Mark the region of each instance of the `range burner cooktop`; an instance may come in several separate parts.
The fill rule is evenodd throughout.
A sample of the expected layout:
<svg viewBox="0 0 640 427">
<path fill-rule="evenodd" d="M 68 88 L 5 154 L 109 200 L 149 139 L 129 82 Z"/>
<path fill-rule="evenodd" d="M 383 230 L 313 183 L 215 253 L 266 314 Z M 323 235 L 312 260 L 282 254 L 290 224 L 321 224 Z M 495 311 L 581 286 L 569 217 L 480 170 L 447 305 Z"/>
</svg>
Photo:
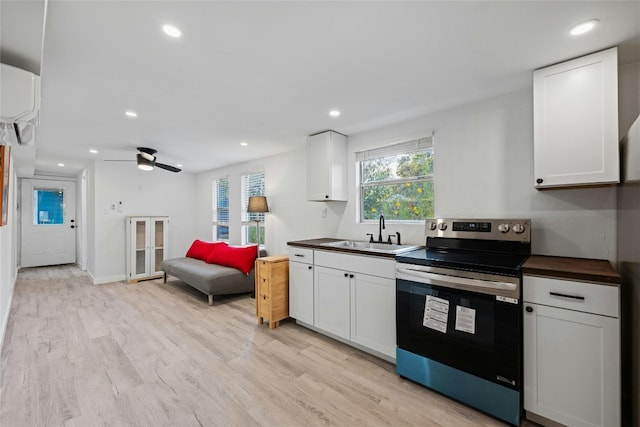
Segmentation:
<svg viewBox="0 0 640 427">
<path fill-rule="evenodd" d="M 405 263 L 462 270 L 499 274 L 514 276 L 519 275 L 520 268 L 528 257 L 527 255 L 509 254 L 499 254 L 487 252 L 470 252 L 433 248 L 427 248 L 413 251 L 396 256 L 396 261 Z"/>
<path fill-rule="evenodd" d="M 531 225 L 530 220 L 526 219 L 436 219 L 426 221 L 425 227 L 426 243 L 426 249 L 417 250 L 401 254 L 395 258 L 398 262 L 438 267 L 515 276 L 519 276 L 521 267 L 531 253 L 530 235 Z"/>
</svg>

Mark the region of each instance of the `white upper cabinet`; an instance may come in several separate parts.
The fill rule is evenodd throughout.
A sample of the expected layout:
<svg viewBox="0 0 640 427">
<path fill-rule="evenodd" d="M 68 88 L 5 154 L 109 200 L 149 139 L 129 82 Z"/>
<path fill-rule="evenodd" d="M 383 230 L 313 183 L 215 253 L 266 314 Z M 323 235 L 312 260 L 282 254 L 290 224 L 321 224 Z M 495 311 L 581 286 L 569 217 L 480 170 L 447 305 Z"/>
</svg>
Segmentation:
<svg viewBox="0 0 640 427">
<path fill-rule="evenodd" d="M 615 184 L 619 182 L 618 109 L 617 63 L 617 47 L 534 71 L 533 78 L 534 96 L 534 184 L 536 188 L 579 186 L 605 184 Z"/>
<path fill-rule="evenodd" d="M 322 133 L 310 136 L 307 140 L 307 198 L 311 201 L 347 201 L 347 136 L 333 131 L 327 131 Z"/>
</svg>

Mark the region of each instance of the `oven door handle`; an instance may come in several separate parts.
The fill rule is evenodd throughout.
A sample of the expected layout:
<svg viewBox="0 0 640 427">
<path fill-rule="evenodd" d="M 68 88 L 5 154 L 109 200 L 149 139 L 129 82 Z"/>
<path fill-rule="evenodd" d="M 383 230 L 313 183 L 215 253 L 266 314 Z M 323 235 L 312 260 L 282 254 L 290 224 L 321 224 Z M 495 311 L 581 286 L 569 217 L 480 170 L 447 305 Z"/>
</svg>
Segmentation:
<svg viewBox="0 0 640 427">
<path fill-rule="evenodd" d="M 396 278 L 415 282 L 442 286 L 457 289 L 467 289 L 472 288 L 483 289 L 503 290 L 512 291 L 517 289 L 518 285 L 513 283 L 494 281 L 473 279 L 461 277 L 445 275 L 427 272 L 417 269 L 397 266 L 396 271 Z"/>
</svg>

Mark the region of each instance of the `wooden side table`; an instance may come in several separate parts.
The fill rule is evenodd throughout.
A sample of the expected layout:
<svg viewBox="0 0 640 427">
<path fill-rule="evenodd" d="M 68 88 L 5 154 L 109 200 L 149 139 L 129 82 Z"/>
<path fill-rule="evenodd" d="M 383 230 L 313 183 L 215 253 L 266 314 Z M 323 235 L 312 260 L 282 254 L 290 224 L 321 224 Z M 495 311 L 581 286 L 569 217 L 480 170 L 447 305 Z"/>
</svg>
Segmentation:
<svg viewBox="0 0 640 427">
<path fill-rule="evenodd" d="M 289 316 L 289 258 L 285 255 L 279 256 L 272 256 L 257 258 L 255 266 L 255 276 L 256 314 L 258 318 L 258 324 L 262 325 L 264 320 L 269 320 L 269 329 L 273 329 L 279 325 L 279 321 L 285 319 Z"/>
</svg>

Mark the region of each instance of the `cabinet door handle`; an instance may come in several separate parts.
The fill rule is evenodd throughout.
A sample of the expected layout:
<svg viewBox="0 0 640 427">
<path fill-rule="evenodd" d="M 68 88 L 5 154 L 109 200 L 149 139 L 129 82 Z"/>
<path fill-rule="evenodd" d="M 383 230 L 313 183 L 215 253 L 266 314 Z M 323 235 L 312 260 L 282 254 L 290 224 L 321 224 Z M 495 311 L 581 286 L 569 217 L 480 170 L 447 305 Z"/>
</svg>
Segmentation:
<svg viewBox="0 0 640 427">
<path fill-rule="evenodd" d="M 302 254 L 294 254 L 295 257 L 299 257 L 303 258 L 306 256 Z"/>
<path fill-rule="evenodd" d="M 354 275 L 352 274 L 349 275 L 350 278 L 354 278 Z"/>
<path fill-rule="evenodd" d="M 347 278 L 349 276 L 348 273 L 344 273 L 344 277 Z"/>
<path fill-rule="evenodd" d="M 537 184 L 539 184 L 543 183 L 543 179 L 542 178 L 538 178 L 536 181 Z"/>
<path fill-rule="evenodd" d="M 526 312 L 530 313 L 533 312 L 533 308 L 530 306 L 528 306 L 525 308 Z"/>
<path fill-rule="evenodd" d="M 583 301 L 585 300 L 585 296 L 569 295 L 556 292 L 550 292 L 549 294 L 552 296 L 574 299 Z"/>
<path fill-rule="evenodd" d="M 313 267 L 312 266 L 308 266 L 308 268 L 310 271 Z"/>
</svg>

